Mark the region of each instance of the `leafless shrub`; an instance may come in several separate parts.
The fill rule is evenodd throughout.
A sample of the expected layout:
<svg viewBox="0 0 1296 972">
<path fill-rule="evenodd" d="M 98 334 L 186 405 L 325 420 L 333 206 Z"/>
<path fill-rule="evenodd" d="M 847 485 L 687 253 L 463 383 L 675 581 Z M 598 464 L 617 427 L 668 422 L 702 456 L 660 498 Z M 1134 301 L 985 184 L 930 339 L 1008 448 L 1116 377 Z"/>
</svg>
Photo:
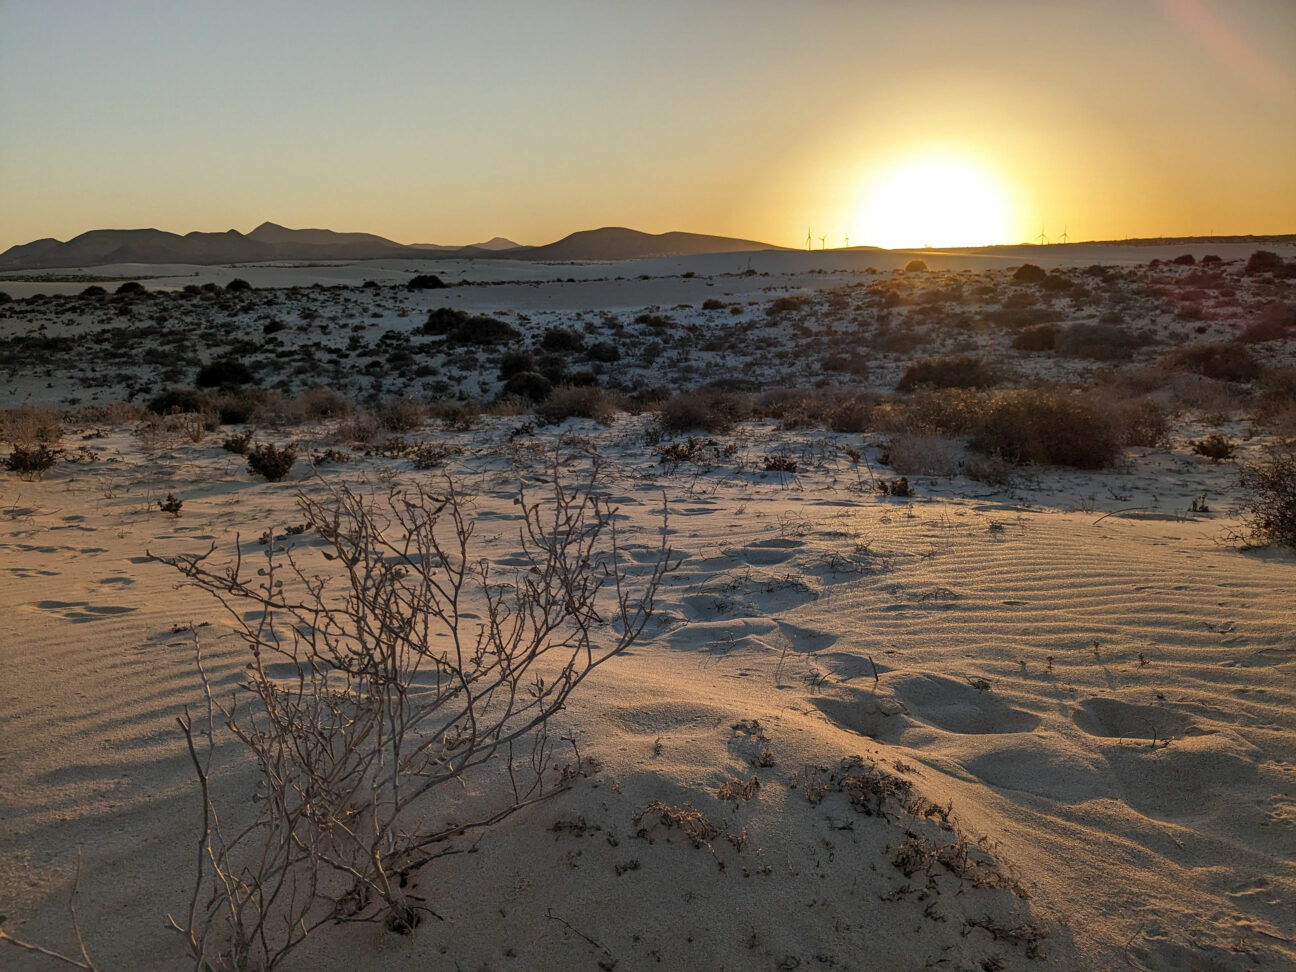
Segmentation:
<svg viewBox="0 0 1296 972">
<path fill-rule="evenodd" d="M 1266 459 L 1260 462 L 1243 464 L 1240 470 L 1240 483 L 1250 494 L 1238 509 L 1243 522 L 1243 530 L 1237 538 L 1251 545 L 1279 544 L 1296 548 L 1296 446 L 1289 444 L 1271 448 Z"/>
<path fill-rule="evenodd" d="M 668 433 L 676 433 L 700 430 L 720 434 L 726 433 L 749 414 L 748 404 L 742 399 L 729 393 L 713 390 L 700 390 L 678 394 L 662 403 L 659 420 L 662 429 Z"/>
<path fill-rule="evenodd" d="M 570 417 L 588 418 L 605 425 L 612 424 L 618 409 L 618 397 L 597 385 L 580 386 L 560 385 L 552 390 L 546 399 L 535 407 L 536 415 L 545 422 L 558 423 Z"/>
<path fill-rule="evenodd" d="M 655 594 L 664 574 L 675 566 L 664 538 L 655 564 L 629 568 L 620 557 L 613 509 L 597 490 L 599 463 L 571 487 L 556 455 L 549 502 L 522 497 L 521 551 L 529 566 L 511 578 L 475 552 L 472 503 L 448 477 L 440 491 L 396 490 L 379 499 L 341 488 L 325 500 L 298 498 L 308 526 L 327 542 L 316 561 L 313 547 L 298 551 L 272 539 L 254 570 L 236 553 L 231 563 L 213 563 L 214 547 L 202 555 L 159 558 L 223 603 L 249 650 L 244 686 L 230 699 L 221 698 L 204 673 L 206 720 L 180 719 L 202 794 L 197 876 L 187 913 L 171 920 L 200 966 L 274 967 L 317 927 L 330 922 L 383 920 L 392 931 L 407 933 L 429 912 L 407 879 L 426 864 L 453 851 L 454 837 L 485 828 L 552 793 L 545 781 L 555 746 L 548 724 L 587 676 L 635 642 L 653 612 Z M 219 726 L 226 727 L 257 769 L 259 798 L 250 823 L 234 831 L 221 824 L 231 799 L 215 790 L 211 769 Z M 437 810 L 465 776 L 489 763 L 498 768 L 498 786 L 453 823 L 441 823 Z"/>
<path fill-rule="evenodd" d="M 43 478 L 44 473 L 57 463 L 61 450 L 51 450 L 47 445 L 23 446 L 16 445 L 9 456 L 5 458 L 5 468 L 16 473 L 23 481 L 31 481 Z"/>
<path fill-rule="evenodd" d="M 1229 342 L 1216 342 L 1190 345 L 1176 350 L 1162 359 L 1161 366 L 1166 369 L 1184 371 L 1217 380 L 1240 382 L 1250 382 L 1260 375 L 1261 365 L 1244 344 Z"/>
<path fill-rule="evenodd" d="M 19 408 L 0 412 L 0 439 L 16 446 L 29 447 L 39 445 L 54 446 L 62 439 L 64 432 L 61 414 L 53 409 L 24 406 Z"/>
<path fill-rule="evenodd" d="M 903 433 L 892 435 L 887 451 L 888 464 L 898 473 L 905 475 L 951 476 L 957 474 L 964 449 L 960 441 L 944 436 Z"/>
</svg>

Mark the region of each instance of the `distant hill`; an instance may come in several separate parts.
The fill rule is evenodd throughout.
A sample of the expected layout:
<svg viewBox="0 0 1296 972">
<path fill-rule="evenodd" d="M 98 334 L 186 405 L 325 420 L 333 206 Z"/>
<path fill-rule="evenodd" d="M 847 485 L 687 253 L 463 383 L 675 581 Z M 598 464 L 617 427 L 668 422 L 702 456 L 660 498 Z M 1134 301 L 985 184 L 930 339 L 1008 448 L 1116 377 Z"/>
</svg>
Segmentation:
<svg viewBox="0 0 1296 972">
<path fill-rule="evenodd" d="M 514 259 L 536 261 L 607 261 L 707 253 L 781 249 L 770 245 L 753 241 L 678 232 L 655 235 L 624 228 L 609 228 L 580 232 L 543 246 L 521 246 L 500 236 L 468 247 L 446 247 L 430 244 L 407 246 L 372 234 L 336 232 L 322 229 L 293 230 L 267 221 L 246 235 L 233 230 L 222 233 L 193 232 L 183 236 L 154 229 L 92 230 L 65 242 L 47 238 L 12 247 L 0 255 L 0 271 L 87 267 L 121 263 L 206 265 L 286 261 L 303 262 L 384 259 Z"/>
<path fill-rule="evenodd" d="M 754 241 L 715 236 L 676 232 L 655 235 L 620 227 L 609 227 L 574 233 L 554 243 L 509 253 L 510 258 L 543 261 L 611 261 L 712 253 L 775 250 L 783 248 Z"/>
</svg>

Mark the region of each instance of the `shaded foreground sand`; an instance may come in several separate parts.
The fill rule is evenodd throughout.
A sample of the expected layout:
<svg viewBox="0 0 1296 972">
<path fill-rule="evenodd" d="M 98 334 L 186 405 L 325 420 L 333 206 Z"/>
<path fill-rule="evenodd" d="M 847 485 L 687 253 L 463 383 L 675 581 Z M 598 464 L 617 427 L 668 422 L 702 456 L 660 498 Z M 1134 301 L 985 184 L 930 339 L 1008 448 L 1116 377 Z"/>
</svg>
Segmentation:
<svg viewBox="0 0 1296 972">
<path fill-rule="evenodd" d="M 1295 562 L 1289 552 L 1242 552 L 1219 543 L 1226 518 L 1104 516 L 1081 498 L 1101 490 L 1155 489 L 1167 498 L 1196 495 L 1207 467 L 1149 449 L 1120 474 L 1055 473 L 1013 496 L 957 479 L 910 501 L 874 496 L 842 451 L 860 437 L 747 427 L 734 438 L 749 452 L 794 451 L 797 474 L 767 473 L 743 457 L 714 470 L 662 467 L 643 442 L 643 419 L 623 417 L 611 428 L 566 424 L 609 461 L 605 487 L 626 518 L 620 537 L 630 557 L 649 556 L 666 499 L 671 545 L 687 559 L 668 584 L 644 642 L 596 673 L 561 719 L 602 769 L 418 874 L 419 891 L 440 917 L 401 937 L 374 925 L 325 927 L 292 958 L 291 967 L 576 968 L 1287 968 L 1296 962 Z M 174 444 L 145 452 L 127 432 L 94 438 L 99 463 L 60 466 L 41 482 L 0 484 L 0 598 L 10 622 L 0 643 L 7 674 L 0 695 L 0 879 L 9 933 L 74 952 L 66 908 L 77 846 L 85 855 L 78 910 L 90 953 L 106 968 L 174 968 L 184 964 L 182 944 L 163 917 L 186 907 L 200 804 L 175 716 L 201 698 L 187 625 L 196 624 L 218 685 L 237 682 L 242 648 L 218 605 L 147 554 L 256 548 L 255 537 L 302 521 L 293 497 L 344 482 L 378 491 L 439 476 L 381 456 L 296 472 L 286 484 L 265 484 L 215 445 Z M 540 475 L 558 433 L 510 438 L 518 419 L 487 419 L 473 433 L 435 433 L 460 450 L 448 470 L 476 495 L 478 535 L 497 564 L 513 551 L 518 483 Z M 700 848 L 645 807 L 690 805 L 746 841 L 715 838 Z M 908 797 L 865 813 L 852 804 L 850 777 L 872 767 L 906 782 Z M 222 765 L 223 792 L 250 795 L 251 775 L 235 763 Z M 976 868 L 945 867 L 937 856 L 963 837 Z M 178 519 L 159 512 L 156 501 L 171 491 L 184 499 Z M 47 967 L 11 949 L 0 960 L 9 968 Z M 737 799 L 717 795 L 727 782 L 749 784 Z M 457 806 L 435 806 L 435 820 L 454 819 Z"/>
</svg>

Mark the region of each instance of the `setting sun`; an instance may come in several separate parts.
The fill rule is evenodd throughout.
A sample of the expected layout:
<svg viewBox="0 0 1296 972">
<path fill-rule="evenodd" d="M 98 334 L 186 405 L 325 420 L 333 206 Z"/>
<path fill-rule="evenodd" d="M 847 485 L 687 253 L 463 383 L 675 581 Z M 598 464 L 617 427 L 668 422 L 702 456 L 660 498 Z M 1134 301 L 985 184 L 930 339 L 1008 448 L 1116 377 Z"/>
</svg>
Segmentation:
<svg viewBox="0 0 1296 972">
<path fill-rule="evenodd" d="M 968 246 L 1009 243 L 1014 214 L 1006 192 L 993 176 L 973 162 L 955 157 L 923 156 L 910 158 L 878 171 L 866 181 L 861 205 L 855 218 L 855 238 L 868 244 L 888 248 Z"/>
</svg>

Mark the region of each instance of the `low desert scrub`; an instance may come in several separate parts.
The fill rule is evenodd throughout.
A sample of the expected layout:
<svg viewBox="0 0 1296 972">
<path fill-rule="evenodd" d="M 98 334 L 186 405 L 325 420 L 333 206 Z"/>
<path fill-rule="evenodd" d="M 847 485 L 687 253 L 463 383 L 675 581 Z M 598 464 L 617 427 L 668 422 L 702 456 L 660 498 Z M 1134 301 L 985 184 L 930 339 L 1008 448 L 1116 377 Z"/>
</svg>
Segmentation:
<svg viewBox="0 0 1296 972">
<path fill-rule="evenodd" d="M 663 537 L 655 563 L 631 566 L 620 556 L 613 509 L 601 493 L 597 459 L 577 480 L 555 456 L 548 500 L 520 495 L 522 571 L 498 568 L 476 549 L 473 504 L 448 477 L 441 487 L 367 496 L 342 488 L 323 501 L 299 497 L 306 527 L 326 542 L 322 549 L 273 538 L 256 564 L 213 562 L 215 552 L 161 559 L 222 603 L 247 646 L 246 667 L 233 696 L 208 681 L 197 641 L 196 653 L 205 691 L 205 715 L 180 719 L 202 797 L 195 882 L 187 910 L 171 919 L 199 966 L 275 967 L 319 927 L 342 922 L 382 922 L 392 932 L 408 934 L 432 912 L 413 877 L 438 858 L 457 852 L 456 837 L 488 829 L 514 812 L 575 784 L 582 776 L 582 758 L 571 739 L 574 765 L 556 765 L 558 742 L 549 723 L 588 676 L 636 642 L 651 617 L 661 578 L 675 566 Z M 224 791 L 212 767 L 230 742 L 258 778 L 258 801 L 249 807 L 244 793 Z M 705 841 L 711 828 L 680 817 L 678 825 Z"/>
<path fill-rule="evenodd" d="M 51 449 L 43 444 L 29 446 L 15 445 L 4 463 L 6 469 L 15 473 L 24 481 L 42 480 L 44 473 L 57 463 L 60 451 Z"/>
<path fill-rule="evenodd" d="M 591 419 L 603 425 L 609 425 L 614 420 L 619 407 L 618 396 L 596 385 L 584 386 L 563 385 L 554 389 L 535 409 L 536 416 L 545 423 L 557 423 L 572 417 Z"/>
<path fill-rule="evenodd" d="M 269 482 L 279 482 L 288 475 L 297 458 L 297 448 L 295 444 L 280 448 L 268 443 L 263 443 L 252 448 L 247 454 L 249 473 L 264 476 Z"/>
<path fill-rule="evenodd" d="M 1191 442 L 1192 453 L 1206 458 L 1216 463 L 1233 459 L 1236 452 L 1236 446 L 1231 440 L 1219 433 L 1212 433 L 1202 439 Z"/>
<path fill-rule="evenodd" d="M 1112 398 L 1102 397 L 1103 408 L 1118 431 L 1122 446 L 1154 448 L 1165 445 L 1168 441 L 1171 427 L 1171 416 L 1169 411 L 1158 402 L 1146 397 Z M 1094 390 L 1096 394 L 1102 394 L 1100 388 Z"/>
<path fill-rule="evenodd" d="M 988 407 L 989 399 L 984 393 L 963 389 L 921 389 L 913 394 L 887 402 L 877 407 L 873 414 L 873 422 L 878 431 L 924 435 L 966 435 L 974 431 Z"/>
<path fill-rule="evenodd" d="M 1249 494 L 1237 511 L 1244 527 L 1236 538 L 1250 545 L 1257 546 L 1274 544 L 1296 547 L 1296 445 L 1288 444 L 1269 448 L 1267 457 L 1260 462 L 1244 463 L 1239 470 L 1239 483 Z"/>
<path fill-rule="evenodd" d="M 945 389 L 950 388 L 984 388 L 998 383 L 999 377 L 995 370 L 979 357 L 961 355 L 915 361 L 907 366 L 896 386 L 896 391 L 909 392 L 921 388 Z"/>
<path fill-rule="evenodd" d="M 748 417 L 751 409 L 745 400 L 725 392 L 705 389 L 678 394 L 662 403 L 658 419 L 661 429 L 668 434 L 695 431 L 704 431 L 719 434 L 730 432 L 737 423 Z"/>
<path fill-rule="evenodd" d="M 1146 336 L 1134 333 L 1118 325 L 1099 323 L 1075 323 L 1060 329 L 1056 338 L 1056 349 L 1064 355 L 1099 361 L 1112 361 L 1127 360 L 1133 357 L 1135 351 L 1149 344 L 1151 340 Z"/>
<path fill-rule="evenodd" d="M 57 445 L 64 435 L 62 415 L 53 409 L 24 406 L 19 408 L 0 412 L 0 439 L 16 446 Z"/>
<path fill-rule="evenodd" d="M 958 473 L 964 448 L 960 440 L 944 436 L 901 433 L 892 436 L 885 455 L 886 462 L 894 471 L 903 475 L 952 476 Z"/>
<path fill-rule="evenodd" d="M 222 447 L 225 451 L 242 456 L 247 456 L 252 443 L 253 431 L 249 429 L 241 433 L 234 434 L 227 437 L 222 441 Z"/>
<path fill-rule="evenodd" d="M 971 448 L 988 455 L 998 455 L 1010 462 L 1065 466 L 1083 469 L 1098 469 L 1111 465 L 1120 454 L 1121 438 L 1115 423 L 1090 397 L 1063 389 L 1041 388 L 1010 391 L 992 400 L 979 420 L 970 441 Z"/>
<path fill-rule="evenodd" d="M 1218 342 L 1194 344 L 1176 350 L 1161 360 L 1160 366 L 1166 370 L 1187 372 L 1215 380 L 1243 383 L 1250 382 L 1261 374 L 1261 365 L 1246 346 L 1240 343 Z"/>
</svg>

